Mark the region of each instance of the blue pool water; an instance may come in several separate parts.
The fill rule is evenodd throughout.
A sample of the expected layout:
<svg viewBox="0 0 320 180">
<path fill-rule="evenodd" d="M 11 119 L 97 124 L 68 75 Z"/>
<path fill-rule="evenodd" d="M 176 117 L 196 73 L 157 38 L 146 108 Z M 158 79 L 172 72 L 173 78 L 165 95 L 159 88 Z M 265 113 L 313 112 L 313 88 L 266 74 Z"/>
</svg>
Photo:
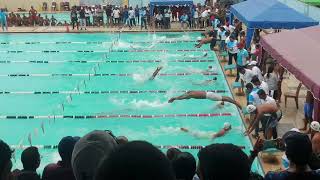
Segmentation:
<svg viewBox="0 0 320 180">
<path fill-rule="evenodd" d="M 248 138 L 242 135 L 244 127 L 237 109 L 234 105 L 226 104 L 224 108 L 218 108 L 218 103 L 207 100 L 194 100 L 178 101 L 172 104 L 167 103 L 168 99 L 189 90 L 214 90 L 225 96 L 232 96 L 216 56 L 206 45 L 200 49 L 194 49 L 194 42 L 201 33 L 114 33 L 104 34 L 0 34 L 1 67 L 0 80 L 0 105 L 1 111 L 0 118 L 0 138 L 16 148 L 14 167 L 21 167 L 20 158 L 21 146 L 36 145 L 56 145 L 62 137 L 69 135 L 76 136 L 81 136 L 95 129 L 110 129 L 117 135 L 125 135 L 131 140 L 146 140 L 151 142 L 155 145 L 166 145 L 170 146 L 181 145 L 193 146 L 198 145 L 204 146 L 213 143 L 232 143 L 245 147 L 244 151 L 248 153 L 252 146 Z M 225 122 L 231 122 L 233 129 L 225 136 L 214 140 L 204 139 L 198 139 L 180 131 L 180 127 L 203 131 L 217 131 L 222 128 Z M 48 149 L 40 148 L 42 159 L 40 170 L 48 163 L 59 161 L 59 156 L 56 149 Z M 147 80 L 158 66 L 163 66 L 159 76 L 152 81 Z M 217 81 L 213 84 L 201 86 L 197 84 L 214 77 L 218 77 Z M 205 75 L 201 74 L 209 65 L 213 65 L 214 75 Z M 253 170 L 262 173 L 259 164 L 255 161 Z M 196 156 L 198 150 L 188 150 Z M 202 57 L 207 50 L 208 56 Z"/>
</svg>

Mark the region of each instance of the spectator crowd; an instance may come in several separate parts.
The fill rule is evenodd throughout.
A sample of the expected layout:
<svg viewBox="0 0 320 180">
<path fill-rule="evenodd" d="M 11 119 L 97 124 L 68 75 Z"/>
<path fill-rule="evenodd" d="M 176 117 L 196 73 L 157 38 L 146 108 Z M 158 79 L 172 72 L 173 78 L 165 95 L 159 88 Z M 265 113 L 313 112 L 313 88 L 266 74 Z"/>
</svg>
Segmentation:
<svg viewBox="0 0 320 180">
<path fill-rule="evenodd" d="M 130 7 L 126 6 L 122 7 L 112 5 L 100 6 L 102 5 L 90 6 L 75 6 L 70 9 L 70 19 L 63 19 L 57 18 L 58 13 L 50 14 L 44 11 L 41 15 L 32 5 L 29 12 L 12 12 L 8 13 L 5 8 L 0 10 L 0 19 L 2 27 L 52 26 L 67 26 L 71 25 L 73 30 L 74 28 L 85 30 L 88 26 L 95 27 L 105 26 L 110 27 L 127 27 L 130 29 L 139 25 L 142 29 L 146 29 L 149 27 L 153 27 L 157 29 L 170 29 L 172 22 L 180 22 L 183 29 L 190 28 L 197 29 L 201 29 L 216 25 L 220 22 L 224 22 L 228 7 L 219 6 L 217 3 L 215 6 L 198 5 L 188 6 L 165 6 L 167 7 L 157 6 L 151 13 L 150 6 L 142 7 L 137 6 L 135 7 Z"/>
<path fill-rule="evenodd" d="M 148 142 L 144 141 L 128 141 L 127 137 L 121 136 L 117 137 L 110 131 L 95 130 L 81 137 L 75 137 L 69 136 L 62 138 L 58 145 L 58 151 L 62 160 L 55 163 L 46 165 L 41 176 L 36 172 L 41 162 L 41 156 L 38 148 L 31 146 L 23 150 L 21 157 L 23 168 L 12 170 L 12 155 L 14 151 L 8 144 L 0 140 L 0 174 L 1 180 L 58 180 L 104 180 L 108 179 L 117 180 L 148 180 L 152 179 L 159 180 L 208 180 L 219 179 L 256 180 L 260 179 L 273 180 L 290 180 L 295 179 L 312 180 L 316 180 L 320 179 L 320 132 L 315 132 L 311 140 L 307 135 L 300 132 L 296 129 L 292 129 L 283 135 L 283 137 L 277 140 L 277 147 L 285 152 L 287 159 L 287 169 L 277 172 L 268 172 L 264 177 L 255 172 L 251 172 L 251 166 L 253 161 L 265 145 L 266 141 L 259 138 L 249 156 L 243 152 L 241 148 L 232 144 L 212 144 L 205 147 L 198 152 L 198 165 L 195 158 L 191 153 L 183 152 L 176 148 L 169 148 L 165 154 Z"/>
</svg>

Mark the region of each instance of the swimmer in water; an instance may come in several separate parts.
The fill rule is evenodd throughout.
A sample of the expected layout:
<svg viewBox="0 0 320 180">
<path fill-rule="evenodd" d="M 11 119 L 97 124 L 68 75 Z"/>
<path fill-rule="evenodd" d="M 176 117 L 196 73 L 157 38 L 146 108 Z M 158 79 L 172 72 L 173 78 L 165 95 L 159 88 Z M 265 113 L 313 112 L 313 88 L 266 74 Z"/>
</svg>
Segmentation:
<svg viewBox="0 0 320 180">
<path fill-rule="evenodd" d="M 191 55 L 187 56 L 187 54 L 184 54 L 185 57 L 188 57 L 194 59 L 206 57 L 208 56 L 208 53 L 206 52 L 201 56 L 195 56 Z"/>
<path fill-rule="evenodd" d="M 233 104 L 237 106 L 238 108 L 242 109 L 241 104 L 231 98 L 226 96 L 222 96 L 219 94 L 213 92 L 199 91 L 188 91 L 188 92 L 180 96 L 174 97 L 169 100 L 168 103 L 172 103 L 176 100 L 193 99 L 209 99 L 213 101 L 222 101 L 221 105 L 224 105 L 224 102 L 228 102 Z"/>
<path fill-rule="evenodd" d="M 142 49 L 150 49 L 155 47 L 155 44 L 153 44 L 147 47 L 136 47 L 132 45 L 130 45 L 130 48 L 137 50 Z"/>
<path fill-rule="evenodd" d="M 224 127 L 217 133 L 213 132 L 209 132 L 197 131 L 187 129 L 182 127 L 181 129 L 180 127 L 180 130 L 189 134 L 197 138 L 202 139 L 213 139 L 224 136 L 224 135 L 232 129 L 230 123 L 226 122 L 225 124 L 224 122 Z"/>
<path fill-rule="evenodd" d="M 203 86 L 210 85 L 217 81 L 217 77 L 215 77 L 212 79 L 206 80 L 200 83 L 193 83 L 191 84 L 196 85 Z"/>
<path fill-rule="evenodd" d="M 157 67 L 157 68 L 154 72 L 152 76 L 148 79 L 150 80 L 154 80 L 155 76 L 156 77 L 163 67 L 161 66 Z"/>
</svg>

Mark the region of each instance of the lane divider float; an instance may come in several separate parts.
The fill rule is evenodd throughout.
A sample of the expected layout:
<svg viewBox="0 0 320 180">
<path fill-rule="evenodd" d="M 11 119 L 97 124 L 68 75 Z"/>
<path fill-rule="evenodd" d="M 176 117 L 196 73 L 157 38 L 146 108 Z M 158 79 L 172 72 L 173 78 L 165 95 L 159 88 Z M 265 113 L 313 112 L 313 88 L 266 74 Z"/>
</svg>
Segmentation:
<svg viewBox="0 0 320 180">
<path fill-rule="evenodd" d="M 214 60 L 205 60 L 193 59 L 191 60 L 170 60 L 166 61 L 158 60 L 58 60 L 54 61 L 40 60 L 35 60 L 27 61 L 23 60 L 19 61 L 13 60 L 0 60 L 0 63 L 4 64 L 17 63 L 37 63 L 41 64 L 46 63 L 151 63 L 170 62 L 174 62 L 185 63 L 192 62 L 190 63 L 207 62 L 214 62 Z"/>
<path fill-rule="evenodd" d="M 142 49 L 138 50 L 110 50 L 112 51 L 106 50 L 42 50 L 44 51 L 38 50 L 14 50 L 0 51 L 0 53 L 100 53 L 119 52 L 167 52 L 170 50 L 155 50 L 145 49 Z M 208 52 L 208 50 L 174 50 L 172 51 L 183 52 Z"/>
<path fill-rule="evenodd" d="M 232 114 L 230 113 L 204 113 L 202 114 L 170 114 L 150 115 L 136 115 L 120 114 L 100 115 L 2 115 L 1 114 L 0 119 L 103 119 L 118 118 L 122 118 L 143 119 L 147 119 L 164 118 L 185 117 L 211 117 L 228 116 L 232 116 Z"/>
<path fill-rule="evenodd" d="M 187 90 L 174 91 L 160 90 L 122 90 L 118 91 L 108 90 L 103 90 L 99 91 L 0 91 L 0 95 L 11 94 L 33 94 L 40 95 L 59 94 L 137 94 L 152 93 L 156 94 L 156 93 L 160 94 L 164 93 L 163 94 L 170 92 L 171 93 L 185 93 L 189 91 Z M 208 90 L 205 92 L 224 93 L 227 91 L 225 90 Z"/>
<path fill-rule="evenodd" d="M 81 41 L 78 42 L 74 41 L 61 41 L 59 42 L 0 42 L 0 45 L 9 45 L 26 44 L 30 45 L 35 44 L 110 44 L 113 42 L 107 41 L 89 41 L 85 42 Z M 182 42 L 186 43 L 190 43 L 197 42 L 197 41 L 188 40 L 184 40 L 172 41 L 164 40 L 166 41 L 136 41 L 138 42 L 130 41 L 129 43 L 164 43 L 182 43 Z"/>
<path fill-rule="evenodd" d="M 99 74 L 72 74 L 64 73 L 58 74 L 60 73 L 56 73 L 52 74 L 0 74 L 0 77 L 46 77 L 65 76 L 88 76 L 92 77 L 111 76 L 132 76 L 135 74 L 127 73 L 116 74 L 110 73 L 112 74 L 107 73 Z M 218 73 L 162 73 L 157 76 L 189 76 L 197 74 L 203 75 L 205 76 L 218 75 Z"/>
</svg>

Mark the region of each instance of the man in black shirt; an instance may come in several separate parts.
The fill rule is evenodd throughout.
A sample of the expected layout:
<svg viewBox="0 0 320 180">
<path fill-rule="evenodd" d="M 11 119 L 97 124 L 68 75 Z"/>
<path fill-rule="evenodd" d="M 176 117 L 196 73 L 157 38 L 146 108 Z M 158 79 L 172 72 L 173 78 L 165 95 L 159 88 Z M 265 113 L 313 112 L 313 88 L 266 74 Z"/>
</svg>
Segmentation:
<svg viewBox="0 0 320 180">
<path fill-rule="evenodd" d="M 87 30 L 86 27 L 86 21 L 85 10 L 82 6 L 81 9 L 79 13 L 80 19 L 80 29 L 81 31 L 84 26 L 85 30 Z"/>
</svg>

